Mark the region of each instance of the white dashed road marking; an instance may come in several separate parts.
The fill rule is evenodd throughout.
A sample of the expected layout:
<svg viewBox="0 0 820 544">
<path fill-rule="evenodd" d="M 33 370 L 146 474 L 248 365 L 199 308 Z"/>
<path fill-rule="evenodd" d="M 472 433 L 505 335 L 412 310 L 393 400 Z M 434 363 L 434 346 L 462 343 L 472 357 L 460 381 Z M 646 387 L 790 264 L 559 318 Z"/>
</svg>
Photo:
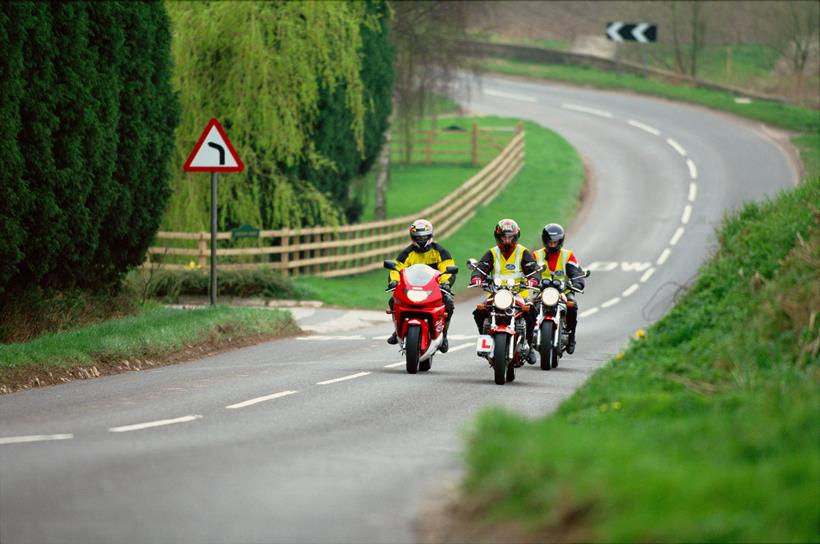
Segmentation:
<svg viewBox="0 0 820 544">
<path fill-rule="evenodd" d="M 681 223 L 686 224 L 689 222 L 691 215 L 692 209 L 691 205 L 687 204 L 684 209 L 681 219 Z"/>
<path fill-rule="evenodd" d="M 605 111 L 587 107 L 578 105 L 568 104 L 562 104 L 562 107 L 569 110 L 581 112 L 599 116 L 607 118 L 611 118 L 614 116 L 609 112 Z"/>
<path fill-rule="evenodd" d="M 371 374 L 370 372 L 360 372 L 355 374 L 350 375 L 339 378 L 328 380 L 316 383 L 316 385 L 326 385 L 357 378 L 365 376 Z"/>
<path fill-rule="evenodd" d="M 127 432 L 168 425 L 179 423 L 189 422 L 204 417 L 201 415 L 191 415 L 173 419 L 161 420 L 150 422 L 124 426 L 109 428 L 109 432 Z"/>
<path fill-rule="evenodd" d="M 297 340 L 304 341 L 328 341 L 341 340 L 339 341 L 348 340 L 363 340 L 367 338 L 361 335 L 343 336 L 321 335 L 317 335 L 315 336 L 311 336 L 297 337 Z"/>
<path fill-rule="evenodd" d="M 697 169 L 695 164 L 691 159 L 687 159 L 687 165 L 689 169 L 690 176 L 693 180 L 697 178 Z"/>
<path fill-rule="evenodd" d="M 620 297 L 616 297 L 614 298 L 609 300 L 601 304 L 601 308 L 607 308 L 616 304 L 621 301 Z"/>
<path fill-rule="evenodd" d="M 655 271 L 655 268 L 651 268 L 645 272 L 642 276 L 640 280 L 640 282 L 645 283 L 652 276 Z"/>
<path fill-rule="evenodd" d="M 242 402 L 226 406 L 227 409 L 235 409 L 242 408 L 253 405 L 258 403 L 268 401 L 297 393 L 299 391 L 291 390 L 281 392 L 261 397 L 259 397 Z"/>
<path fill-rule="evenodd" d="M 489 96 L 504 98 L 521 101 L 532 103 L 536 103 L 538 101 L 533 97 L 500 91 L 496 90 L 484 89 L 483 93 Z"/>
<path fill-rule="evenodd" d="M 637 283 L 632 285 L 623 292 L 622 295 L 623 297 L 627 297 L 634 293 L 639 287 Z"/>
<path fill-rule="evenodd" d="M 631 120 L 627 120 L 628 124 L 651 134 L 655 136 L 660 136 L 660 131 L 655 128 L 637 121 Z"/>
<path fill-rule="evenodd" d="M 682 156 L 686 156 L 686 152 L 684 148 L 678 143 L 674 140 L 670 138 L 669 138 L 665 141 L 672 147 Z"/>
<path fill-rule="evenodd" d="M 73 438 L 73 434 L 53 434 L 51 435 L 32 435 L 24 436 L 6 437 L 0 438 L 0 445 L 36 442 L 43 441 L 66 440 Z"/>
<path fill-rule="evenodd" d="M 598 312 L 599 312 L 599 308 L 595 307 L 596 308 L 592 308 L 580 313 L 579 317 L 583 318 L 594 314 Z"/>
<path fill-rule="evenodd" d="M 696 183 L 692 182 L 689 187 L 689 192 L 688 199 L 691 203 L 692 202 L 696 199 L 697 195 L 697 187 Z"/>
<path fill-rule="evenodd" d="M 665 248 L 659 257 L 656 263 L 658 266 L 663 265 L 668 258 L 671 252 L 669 248 Z"/>
<path fill-rule="evenodd" d="M 469 343 L 457 346 L 450 349 L 449 352 L 453 352 L 468 348 L 475 345 L 474 343 Z"/>
<path fill-rule="evenodd" d="M 404 361 L 401 362 L 389 364 L 384 366 L 384 368 L 392 368 L 397 367 L 402 365 L 406 365 Z"/>
<path fill-rule="evenodd" d="M 671 246 L 675 246 L 680 239 L 684 233 L 685 228 L 681 227 L 678 227 L 678 228 L 672 237 L 669 242 Z"/>
</svg>

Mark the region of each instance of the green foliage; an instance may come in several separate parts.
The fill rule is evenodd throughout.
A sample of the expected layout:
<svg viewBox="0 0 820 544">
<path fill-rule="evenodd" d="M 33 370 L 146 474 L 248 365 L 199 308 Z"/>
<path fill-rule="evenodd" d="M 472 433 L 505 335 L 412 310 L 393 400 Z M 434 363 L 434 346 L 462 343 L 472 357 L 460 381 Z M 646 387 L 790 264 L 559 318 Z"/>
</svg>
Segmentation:
<svg viewBox="0 0 820 544">
<path fill-rule="evenodd" d="M 27 343 L 0 345 L 0 383 L 6 372 L 25 367 L 61 367 L 136 357 L 154 357 L 181 350 L 193 343 L 265 334 L 287 334 L 299 331 L 288 312 L 264 309 L 234 308 L 218 306 L 192 310 L 180 310 L 151 305 L 146 307 L 139 315 L 113 320 L 71 331 L 45 335 Z"/>
<path fill-rule="evenodd" d="M 365 127 L 383 126 L 389 113 L 390 51 L 386 44 L 384 3 L 324 2 L 228 2 L 198 3 L 172 2 L 167 4 L 174 28 L 175 84 L 180 93 L 183 115 L 177 134 L 175 163 L 181 166 L 210 117 L 219 118 L 246 167 L 246 172 L 221 175 L 219 191 L 219 223 L 222 230 L 245 222 L 271 228 L 323 224 L 340 224 L 340 206 L 346 204 L 349 180 L 378 145 L 381 134 L 365 135 Z M 173 182 L 174 193 L 163 222 L 171 230 L 204 230 L 209 223 L 209 187 L 204 175 L 184 175 L 179 168 Z"/>
<path fill-rule="evenodd" d="M 487 205 L 479 207 L 475 215 L 450 237 L 438 240 L 450 251 L 461 270 L 455 289 L 457 293 L 466 289 L 465 261 L 470 257 L 477 258 L 493 245 L 492 230 L 494 224 L 503 217 L 513 217 L 522 229 L 522 242 L 529 247 L 537 247 L 542 226 L 551 220 L 566 224 L 573 216 L 583 181 L 583 167 L 580 159 L 568 142 L 555 133 L 535 123 L 528 122 L 524 124 L 526 161 L 523 168 L 504 190 Z M 387 276 L 383 269 L 350 277 L 328 278 L 299 278 L 294 282 L 305 298 L 315 298 L 334 305 L 376 309 L 385 308 L 387 297 L 383 291 Z M 391 183 L 388 193 L 388 202 L 394 202 L 411 194 L 417 185 L 419 172 L 426 172 L 428 180 L 441 180 L 439 187 L 422 185 L 430 194 L 422 195 L 420 191 L 412 197 L 414 202 L 421 204 L 428 199 L 438 200 L 457 185 L 467 180 L 471 174 L 469 169 L 460 169 L 447 166 L 417 166 L 401 167 L 393 166 L 391 170 Z M 513 126 L 518 120 L 507 118 L 481 117 L 482 126 Z M 455 117 L 447 121 L 469 126 L 472 119 Z M 532 205 L 521 206 L 521 194 L 527 195 Z"/>
<path fill-rule="evenodd" d="M 720 249 L 714 260 L 706 264 L 691 291 L 641 340 L 635 340 L 624 358 L 610 361 L 552 416 L 533 422 L 500 410 L 484 411 L 471 434 L 466 485 L 471 494 L 495 498 L 487 513 L 517 520 L 538 533 L 560 534 L 560 530 L 581 531 L 588 541 L 818 541 L 820 522 L 820 442 L 820 324 L 817 319 L 820 296 L 817 281 L 820 257 L 820 179 L 813 179 L 767 203 L 747 205 L 740 213 L 726 220 L 720 232 Z M 569 528 L 564 515 L 568 512 L 579 512 Z"/>
<path fill-rule="evenodd" d="M 7 138 L 3 150 L 4 165 L 0 187 L 0 221 L 4 235 L 0 246 L 0 285 L 9 299 L 37 285 L 46 291 L 80 287 L 102 292 L 113 287 L 129 267 L 139 264 L 155 231 L 168 194 L 167 164 L 177 112 L 175 98 L 170 89 L 169 30 L 163 6 L 157 3 L 97 2 L 9 2 L 1 7 L 3 48 L 0 126 Z"/>
<path fill-rule="evenodd" d="M 293 299 L 304 298 L 289 279 L 277 272 L 267 269 L 247 271 L 223 271 L 218 273 L 218 295 L 222 296 L 246 298 L 251 297 L 260 297 L 268 299 Z M 207 296 L 209 294 L 210 274 L 199 271 L 173 272 L 161 270 L 150 276 L 144 276 L 140 273 L 133 273 L 128 278 L 129 285 L 134 292 L 142 293 L 144 297 L 164 300 L 171 302 L 177 302 L 180 296 L 189 295 Z"/>
</svg>

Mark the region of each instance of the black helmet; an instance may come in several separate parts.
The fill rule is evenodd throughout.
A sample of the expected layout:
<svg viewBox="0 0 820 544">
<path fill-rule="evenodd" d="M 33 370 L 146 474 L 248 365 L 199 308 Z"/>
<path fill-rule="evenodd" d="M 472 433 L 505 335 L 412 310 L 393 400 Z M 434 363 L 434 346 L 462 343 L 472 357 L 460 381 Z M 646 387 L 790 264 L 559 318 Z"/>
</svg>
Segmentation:
<svg viewBox="0 0 820 544">
<path fill-rule="evenodd" d="M 418 219 L 412 223 L 409 229 L 411 240 L 416 250 L 423 253 L 427 251 L 432 247 L 433 235 L 433 227 L 431 223 L 424 219 Z"/>
<path fill-rule="evenodd" d="M 516 246 L 518 240 L 520 235 L 520 229 L 517 223 L 511 219 L 501 219 L 496 225 L 494 231 L 494 236 L 499 248 L 508 251 Z"/>
<path fill-rule="evenodd" d="M 556 223 L 550 223 L 545 226 L 542 231 L 542 241 L 547 252 L 548 253 L 555 253 L 561 250 L 564 242 L 565 232 L 562 226 Z M 557 246 L 550 247 L 548 243 L 549 241 L 558 242 Z"/>
</svg>

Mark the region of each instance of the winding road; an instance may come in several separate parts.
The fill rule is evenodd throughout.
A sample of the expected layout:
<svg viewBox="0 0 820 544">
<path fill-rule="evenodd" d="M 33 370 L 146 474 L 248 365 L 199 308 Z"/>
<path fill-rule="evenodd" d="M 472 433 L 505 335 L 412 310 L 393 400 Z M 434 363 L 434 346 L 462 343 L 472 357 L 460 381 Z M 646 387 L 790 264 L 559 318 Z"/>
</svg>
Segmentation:
<svg viewBox="0 0 820 544">
<path fill-rule="evenodd" d="M 488 76 L 462 100 L 470 111 L 530 119 L 562 134 L 583 156 L 594 180 L 586 210 L 573 226 L 568 244 L 593 273 L 582 298 L 577 351 L 552 372 L 529 366 L 520 369 L 515 383 L 494 386 L 490 368 L 474 354 L 475 332 L 468 302 L 457 307 L 451 331 L 451 353 L 436 356 L 431 372 L 408 376 L 398 353 L 383 341 L 392 329 L 385 313 L 299 308 L 293 310 L 302 327 L 315 334 L 258 345 L 188 363 L 0 396 L 0 543 L 134 543 L 413 542 L 429 495 L 460 476 L 464 432 L 479 409 L 496 404 L 536 418 L 554 409 L 594 371 L 625 346 L 631 334 L 662 316 L 716 246 L 713 231 L 727 211 L 797 183 L 796 168 L 765 127 L 707 110 L 651 98 Z"/>
</svg>

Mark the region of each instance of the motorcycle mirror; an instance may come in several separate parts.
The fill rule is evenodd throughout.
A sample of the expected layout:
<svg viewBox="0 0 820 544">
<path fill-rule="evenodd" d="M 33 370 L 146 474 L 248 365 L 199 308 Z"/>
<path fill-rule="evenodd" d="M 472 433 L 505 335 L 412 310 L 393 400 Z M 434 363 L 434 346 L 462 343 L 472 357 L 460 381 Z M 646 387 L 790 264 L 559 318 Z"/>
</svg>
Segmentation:
<svg viewBox="0 0 820 544">
<path fill-rule="evenodd" d="M 445 273 L 454 275 L 458 273 L 459 269 L 458 266 L 452 265 L 446 267 L 445 272 Z"/>
<path fill-rule="evenodd" d="M 473 267 L 477 266 L 477 260 L 473 258 L 469 258 L 467 261 L 468 266 Z"/>
<path fill-rule="evenodd" d="M 395 261 L 391 260 L 384 260 L 383 264 L 384 268 L 391 270 L 397 270 L 397 266 Z"/>
<path fill-rule="evenodd" d="M 589 270 L 585 270 L 584 273 L 584 277 L 590 277 L 591 273 L 591 271 Z"/>
</svg>

